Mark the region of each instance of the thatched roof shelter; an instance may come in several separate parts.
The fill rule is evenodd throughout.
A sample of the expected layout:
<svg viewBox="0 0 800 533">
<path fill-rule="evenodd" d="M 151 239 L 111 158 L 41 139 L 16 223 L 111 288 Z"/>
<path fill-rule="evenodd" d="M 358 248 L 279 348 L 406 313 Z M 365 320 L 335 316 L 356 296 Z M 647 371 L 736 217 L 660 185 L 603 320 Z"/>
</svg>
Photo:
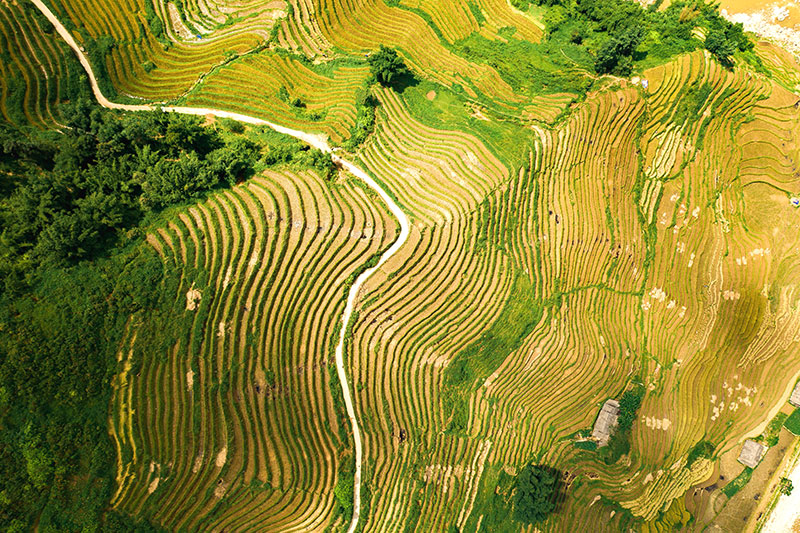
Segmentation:
<svg viewBox="0 0 800 533">
<path fill-rule="evenodd" d="M 598 441 L 598 446 L 603 446 L 607 445 L 610 437 L 617 424 L 620 408 L 619 404 L 616 400 L 610 399 L 604 403 L 593 428 L 592 437 Z"/>
</svg>

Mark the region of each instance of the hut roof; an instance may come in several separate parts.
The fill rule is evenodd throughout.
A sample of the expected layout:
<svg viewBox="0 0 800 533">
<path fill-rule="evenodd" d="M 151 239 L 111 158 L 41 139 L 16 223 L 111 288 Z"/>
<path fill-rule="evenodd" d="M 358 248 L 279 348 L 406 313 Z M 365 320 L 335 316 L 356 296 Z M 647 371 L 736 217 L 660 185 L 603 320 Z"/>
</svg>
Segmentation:
<svg viewBox="0 0 800 533">
<path fill-rule="evenodd" d="M 619 404 L 616 400 L 610 399 L 605 402 L 598 416 L 593 429 L 592 435 L 598 442 L 599 447 L 607 445 L 612 431 L 616 427 L 620 409 Z"/>
<path fill-rule="evenodd" d="M 765 446 L 753 440 L 748 439 L 745 442 L 738 458 L 739 462 L 751 468 L 755 468 L 762 458 L 766 450 Z"/>
<path fill-rule="evenodd" d="M 788 402 L 795 407 L 800 407 L 800 381 L 795 386 Z"/>
</svg>

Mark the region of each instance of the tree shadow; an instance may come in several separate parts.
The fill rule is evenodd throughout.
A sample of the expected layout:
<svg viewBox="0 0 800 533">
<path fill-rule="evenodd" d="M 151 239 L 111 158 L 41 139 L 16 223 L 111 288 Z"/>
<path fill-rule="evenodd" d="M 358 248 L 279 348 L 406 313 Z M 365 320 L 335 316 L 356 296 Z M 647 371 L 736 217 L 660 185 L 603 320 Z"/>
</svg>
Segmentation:
<svg viewBox="0 0 800 533">
<path fill-rule="evenodd" d="M 420 81 L 414 74 L 409 72 L 395 77 L 391 81 L 387 86 L 402 95 L 407 88 L 419 85 Z"/>
</svg>

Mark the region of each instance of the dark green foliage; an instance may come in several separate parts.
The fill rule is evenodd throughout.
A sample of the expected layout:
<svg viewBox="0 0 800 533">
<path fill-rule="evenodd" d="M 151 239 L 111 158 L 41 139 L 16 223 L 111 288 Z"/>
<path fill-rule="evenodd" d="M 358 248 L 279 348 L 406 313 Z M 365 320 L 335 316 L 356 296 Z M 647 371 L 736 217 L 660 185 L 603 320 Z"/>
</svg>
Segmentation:
<svg viewBox="0 0 800 533">
<path fill-rule="evenodd" d="M 179 341 L 174 331 L 189 328 L 181 302 L 174 299 L 182 276 L 173 265 L 167 264 L 149 247 L 141 246 L 142 223 L 157 216 L 155 210 L 201 197 L 205 191 L 244 179 L 267 161 L 257 161 L 264 145 L 272 155 L 283 150 L 285 161 L 327 170 L 332 163 L 329 156 L 292 144 L 287 151 L 284 136 L 255 129 L 238 136 L 224 131 L 238 128 L 211 129 L 200 125 L 200 119 L 160 113 L 118 114 L 82 101 L 63 108 L 64 133 L 22 130 L 0 123 L 0 170 L 4 175 L 0 189 L 0 421 L 0 529 L 30 531 L 35 523 L 41 531 L 157 531 L 148 522 L 112 513 L 103 518 L 112 492 L 115 453 L 107 428 L 111 377 L 116 373 L 117 351 L 125 338 L 128 319 L 139 323 L 132 363 L 134 372 L 144 357 L 166 352 Z M 229 377 L 222 375 L 218 386 L 228 387 Z M 212 301 L 213 289 L 202 287 Z"/>
<path fill-rule="evenodd" d="M 535 524 L 545 521 L 556 509 L 556 504 L 560 487 L 560 472 L 548 466 L 529 464 L 522 469 L 517 476 L 513 515 L 515 520 L 528 524 Z"/>
<path fill-rule="evenodd" d="M 789 496 L 793 491 L 793 482 L 789 478 L 781 477 L 779 483 L 779 489 L 782 494 Z"/>
<path fill-rule="evenodd" d="M 381 45 L 378 51 L 371 54 L 367 59 L 372 76 L 383 86 L 390 87 L 398 81 L 402 77 L 411 75 L 410 71 L 394 49 Z"/>
<path fill-rule="evenodd" d="M 685 468 L 691 468 L 692 466 L 698 459 L 703 458 L 711 459 L 716 447 L 713 443 L 705 440 L 701 440 L 690 450 Z"/>
<path fill-rule="evenodd" d="M 7 162 L 20 184 L 0 205 L 2 228 L 0 280 L 13 280 L 41 264 L 61 266 L 95 256 L 108 248 L 123 230 L 136 225 L 148 212 L 197 198 L 207 191 L 249 177 L 260 152 L 252 142 L 241 139 L 226 143 L 218 133 L 200 126 L 200 119 L 156 112 L 124 115 L 102 110 L 82 101 L 62 109 L 67 133 L 57 136 L 42 134 L 41 139 L 27 140 L 25 135 L 11 130 L 0 130 L 0 164 Z"/>
<path fill-rule="evenodd" d="M 7 398 L 0 410 L 0 494 L 6 495 L 0 503 L 0 525 L 24 524 L 27 531 L 35 521 L 42 531 L 91 531 L 99 524 L 112 490 L 114 450 L 107 431 L 109 385 L 116 363 L 116 348 L 121 340 L 126 320 L 133 313 L 151 312 L 159 298 L 151 291 L 159 285 L 165 273 L 162 261 L 147 247 L 106 260 L 69 267 L 40 267 L 31 273 L 30 289 L 0 298 L 0 388 Z"/>
<path fill-rule="evenodd" d="M 145 11 L 148 24 L 153 35 L 157 38 L 163 37 L 164 31 L 163 23 L 155 11 L 153 3 L 154 0 L 145 0 Z"/>
<path fill-rule="evenodd" d="M 264 162 L 269 165 L 284 164 L 300 168 L 314 168 L 325 180 L 332 180 L 336 177 L 337 168 L 330 155 L 296 141 L 292 141 L 274 146 L 270 146 L 264 158 Z"/>
<path fill-rule="evenodd" d="M 619 400 L 620 410 L 618 421 L 618 430 L 623 431 L 630 430 L 633 422 L 636 418 L 636 414 L 640 406 L 644 396 L 645 389 L 641 386 L 637 386 L 632 389 L 625 391 Z"/>
<path fill-rule="evenodd" d="M 642 39 L 642 31 L 640 27 L 632 27 L 627 29 L 622 33 L 606 41 L 600 48 L 597 54 L 595 65 L 597 72 L 605 74 L 609 73 L 621 76 L 630 76 L 633 66 L 633 54 Z"/>
<path fill-rule="evenodd" d="M 626 0 L 533 0 L 536 4 L 548 8 L 544 16 L 549 39 L 563 45 L 568 44 L 579 45 L 594 57 L 594 69 L 601 74 L 630 75 L 635 65 L 641 62 L 667 59 L 674 55 L 694 50 L 703 46 L 709 49 L 722 64 L 730 65 L 732 55 L 737 51 L 749 51 L 753 45 L 744 34 L 741 25 L 732 24 L 720 16 L 717 4 L 696 0 L 672 2 L 666 9 L 642 8 L 639 3 Z M 697 27 L 705 29 L 708 37 L 704 43 L 692 32 Z M 514 5 L 522 10 L 527 8 L 528 0 L 515 0 Z"/>
<path fill-rule="evenodd" d="M 753 468 L 745 467 L 743 471 L 738 476 L 732 480 L 721 489 L 722 493 L 729 498 L 733 497 L 737 493 L 748 483 L 752 476 Z"/>
<path fill-rule="evenodd" d="M 361 145 L 374 130 L 376 109 L 378 105 L 378 100 L 372 95 L 367 93 L 358 105 L 357 112 L 356 121 L 351 131 L 351 136 L 345 144 L 345 148 L 350 151 L 353 151 Z"/>
<path fill-rule="evenodd" d="M 728 66 L 732 64 L 731 59 L 736 50 L 735 45 L 730 41 L 726 39 L 724 32 L 717 30 L 712 30 L 706 38 L 705 43 L 705 47 L 724 65 Z"/>
<path fill-rule="evenodd" d="M 352 517 L 353 509 L 354 478 L 355 472 L 355 460 L 350 454 L 340 460 L 341 469 L 338 474 L 337 482 L 334 488 L 334 496 L 336 504 L 336 508 L 335 513 L 342 516 L 345 523 L 348 523 Z"/>
<path fill-rule="evenodd" d="M 116 43 L 111 35 L 103 35 L 96 39 L 91 36 L 81 27 L 80 32 L 83 38 L 84 46 L 99 86 L 103 94 L 108 98 L 113 99 L 118 96 L 116 89 L 110 79 L 106 62 L 106 57 L 115 47 Z"/>
<path fill-rule="evenodd" d="M 584 450 L 593 451 L 597 450 L 597 442 L 590 440 L 586 440 L 582 441 L 577 441 L 573 442 L 573 447 Z"/>
</svg>

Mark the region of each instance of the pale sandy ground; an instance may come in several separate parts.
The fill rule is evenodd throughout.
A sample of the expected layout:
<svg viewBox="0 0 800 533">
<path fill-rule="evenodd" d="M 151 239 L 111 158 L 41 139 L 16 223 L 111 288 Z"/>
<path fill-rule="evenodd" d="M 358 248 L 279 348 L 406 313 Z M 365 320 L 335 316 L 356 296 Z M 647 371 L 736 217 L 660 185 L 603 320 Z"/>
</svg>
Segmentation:
<svg viewBox="0 0 800 533">
<path fill-rule="evenodd" d="M 792 481 L 794 488 L 791 495 L 781 495 L 776 505 L 772 511 L 761 532 L 764 533 L 777 533 L 800 532 L 800 461 L 796 462 L 792 471 L 787 477 Z"/>
<path fill-rule="evenodd" d="M 728 0 L 721 2 L 722 14 L 729 20 L 742 23 L 746 31 L 754 32 L 763 37 L 779 44 L 796 55 L 800 54 L 800 0 L 765 1 L 749 0 Z"/>
</svg>

